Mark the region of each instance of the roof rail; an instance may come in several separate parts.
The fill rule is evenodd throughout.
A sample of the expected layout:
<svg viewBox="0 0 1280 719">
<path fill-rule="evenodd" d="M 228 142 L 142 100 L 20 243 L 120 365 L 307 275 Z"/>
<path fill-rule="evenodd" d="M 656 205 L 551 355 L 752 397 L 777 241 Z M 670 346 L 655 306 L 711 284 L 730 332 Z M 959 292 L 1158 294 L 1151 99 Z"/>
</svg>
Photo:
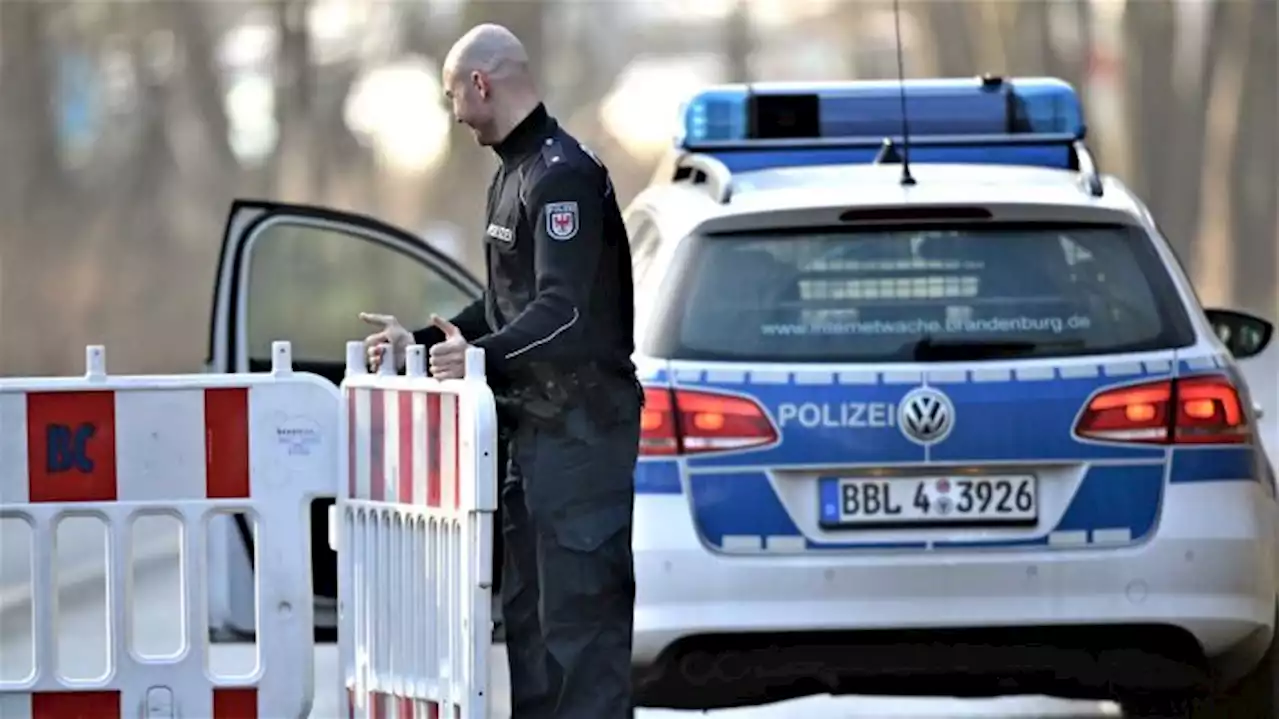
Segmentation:
<svg viewBox="0 0 1280 719">
<path fill-rule="evenodd" d="M 1092 156 L 1081 140 L 1072 144 L 1078 167 L 1086 190 L 1092 197 L 1102 197 L 1104 193 L 1102 182 Z"/>
<path fill-rule="evenodd" d="M 732 197 L 732 176 L 726 165 L 716 158 L 696 153 L 687 153 L 678 158 L 672 182 L 688 182 L 693 185 L 702 185 L 707 187 L 713 200 L 719 204 L 727 204 Z"/>
<path fill-rule="evenodd" d="M 1102 197 L 1104 193 L 1102 181 L 1094 160 L 1090 152 L 1082 141 L 1076 140 L 1070 143 L 1073 164 L 1080 177 L 1081 185 L 1085 192 L 1094 197 Z M 903 155 L 892 138 L 884 138 L 880 145 L 880 149 L 873 160 L 873 164 L 901 164 Z M 951 143 L 950 137 L 940 141 L 936 138 L 927 138 L 918 142 L 923 147 L 942 146 Z M 1004 144 L 1028 144 L 1027 140 L 1021 138 L 1000 140 L 994 138 L 990 141 L 995 145 Z M 1036 136 L 1029 136 L 1034 140 Z"/>
</svg>

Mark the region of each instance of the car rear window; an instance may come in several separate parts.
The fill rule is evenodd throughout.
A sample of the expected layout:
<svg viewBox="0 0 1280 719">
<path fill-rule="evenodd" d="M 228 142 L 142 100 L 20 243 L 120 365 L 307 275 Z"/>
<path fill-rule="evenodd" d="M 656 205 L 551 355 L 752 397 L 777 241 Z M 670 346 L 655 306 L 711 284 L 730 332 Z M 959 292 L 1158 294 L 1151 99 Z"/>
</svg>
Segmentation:
<svg viewBox="0 0 1280 719">
<path fill-rule="evenodd" d="M 1189 322 L 1160 258 L 1140 228 L 1117 226 L 981 225 L 961 229 L 877 228 L 873 230 L 742 234 L 696 237 L 667 319 L 665 356 L 682 359 L 859 362 L 930 361 L 1116 353 L 1185 346 L 1193 339 Z"/>
</svg>

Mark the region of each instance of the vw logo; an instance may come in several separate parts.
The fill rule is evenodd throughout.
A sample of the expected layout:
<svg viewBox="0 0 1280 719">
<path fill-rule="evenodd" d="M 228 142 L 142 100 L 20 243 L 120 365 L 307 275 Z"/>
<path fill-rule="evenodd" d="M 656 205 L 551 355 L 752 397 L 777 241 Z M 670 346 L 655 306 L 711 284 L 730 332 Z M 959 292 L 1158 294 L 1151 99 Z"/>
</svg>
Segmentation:
<svg viewBox="0 0 1280 719">
<path fill-rule="evenodd" d="M 928 387 L 920 387 L 909 392 L 900 403 L 898 410 L 898 421 L 900 429 L 909 440 L 922 445 L 931 445 L 942 441 L 948 436 L 954 425 L 955 411 L 950 399 L 938 390 Z"/>
</svg>

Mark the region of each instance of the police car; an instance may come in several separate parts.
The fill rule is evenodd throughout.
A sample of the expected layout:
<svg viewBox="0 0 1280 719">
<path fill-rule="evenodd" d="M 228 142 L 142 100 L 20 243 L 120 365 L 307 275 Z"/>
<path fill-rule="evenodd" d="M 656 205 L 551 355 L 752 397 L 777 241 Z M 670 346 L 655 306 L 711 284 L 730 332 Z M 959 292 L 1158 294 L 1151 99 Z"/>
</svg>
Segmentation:
<svg viewBox="0 0 1280 719">
<path fill-rule="evenodd" d="M 1274 471 L 1261 449 L 1252 397 L 1236 363 L 1274 350 L 1271 324 L 1252 315 L 1203 309 L 1148 210 L 1118 180 L 1098 174 L 1086 146 L 1079 99 L 1057 79 L 972 79 L 707 88 L 688 104 L 678 140 L 651 184 L 625 211 L 637 282 L 637 363 L 647 396 L 636 484 L 636 691 L 645 705 L 700 708 L 758 703 L 814 692 L 978 696 L 1025 693 L 1118 699 L 1132 715 L 1170 716 L 1192 695 L 1225 696 L 1274 715 L 1277 519 Z M 477 280 L 409 234 L 373 219 L 319 208 L 242 201 L 233 208 L 218 276 L 209 364 L 216 372 L 264 368 L 272 339 L 294 341 L 296 365 L 340 381 L 344 340 L 364 335 L 355 312 L 375 306 L 414 327 L 467 305 L 481 290 Z M 229 590 L 211 606 L 215 621 L 236 632 L 252 629 L 250 534 L 242 521 L 223 546 Z M 314 556 L 319 592 L 332 598 L 332 565 L 318 505 Z"/>
<path fill-rule="evenodd" d="M 656 180 L 628 210 L 641 299 L 639 349 L 648 396 L 637 488 L 637 655 L 652 689 L 702 704 L 712 692 L 731 703 L 749 692 L 774 698 L 809 691 L 982 695 L 1024 692 L 1119 699 L 1130 713 L 1168 716 L 1191 693 L 1225 690 L 1257 668 L 1275 699 L 1276 509 L 1274 472 L 1259 443 L 1252 400 L 1228 348 L 1255 356 L 1271 343 L 1271 325 L 1248 314 L 1204 311 L 1148 210 L 1116 179 L 1099 175 L 1085 145 L 1080 103 L 1069 85 L 1052 79 L 975 80 L 715 88 L 699 94 L 687 108 L 684 133 Z"/>
</svg>

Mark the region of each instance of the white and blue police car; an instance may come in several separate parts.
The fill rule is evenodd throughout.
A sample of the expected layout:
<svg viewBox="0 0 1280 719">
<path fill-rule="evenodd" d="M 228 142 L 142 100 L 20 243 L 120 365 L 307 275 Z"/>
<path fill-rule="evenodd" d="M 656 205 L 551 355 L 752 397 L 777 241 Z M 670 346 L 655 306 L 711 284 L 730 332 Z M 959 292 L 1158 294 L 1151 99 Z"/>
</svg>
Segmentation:
<svg viewBox="0 0 1280 719">
<path fill-rule="evenodd" d="M 979 696 L 1027 693 L 1117 699 L 1130 715 L 1177 716 L 1191 698 L 1263 681 L 1250 700 L 1274 714 L 1277 518 L 1274 472 L 1261 449 L 1252 401 L 1223 336 L 1236 332 L 1240 355 L 1254 355 L 1270 344 L 1271 324 L 1246 314 L 1205 311 L 1147 209 L 1119 180 L 1098 174 L 1085 144 L 1081 107 L 1072 87 L 1056 79 L 987 79 L 718 87 L 699 93 L 685 110 L 683 132 L 655 180 L 625 212 L 636 264 L 639 363 L 647 397 L 636 489 L 636 654 L 641 698 L 662 705 L 704 707 L 815 692 Z"/>
<path fill-rule="evenodd" d="M 1243 370 L 1266 381 L 1274 411 L 1276 352 L 1270 323 L 1248 314 L 1203 309 L 1148 210 L 1119 180 L 1098 174 L 1087 148 L 1079 99 L 1057 79 L 987 79 L 716 87 L 697 94 L 683 115 L 682 133 L 652 182 L 625 211 L 637 285 L 637 364 L 648 395 L 636 481 L 636 695 L 644 705 L 701 708 L 751 704 L 820 692 L 972 696 L 1030 693 L 1118 699 L 1130 715 L 1177 716 L 1190 696 L 1227 700 L 1230 717 L 1276 716 L 1277 491 Z M 482 283 L 418 236 L 368 217 L 327 208 L 238 200 L 230 211 L 214 293 L 208 368 L 220 372 L 266 370 L 273 339 L 292 341 L 296 368 L 342 381 L 345 341 L 367 334 L 356 314 L 375 307 L 414 327 L 461 309 L 482 293 Z M 253 535 L 247 517 L 214 520 L 211 565 L 210 623 L 221 637 L 254 632 Z M 337 575 L 326 535 L 326 498 L 312 506 L 312 560 L 320 629 L 332 628 Z"/>
</svg>

